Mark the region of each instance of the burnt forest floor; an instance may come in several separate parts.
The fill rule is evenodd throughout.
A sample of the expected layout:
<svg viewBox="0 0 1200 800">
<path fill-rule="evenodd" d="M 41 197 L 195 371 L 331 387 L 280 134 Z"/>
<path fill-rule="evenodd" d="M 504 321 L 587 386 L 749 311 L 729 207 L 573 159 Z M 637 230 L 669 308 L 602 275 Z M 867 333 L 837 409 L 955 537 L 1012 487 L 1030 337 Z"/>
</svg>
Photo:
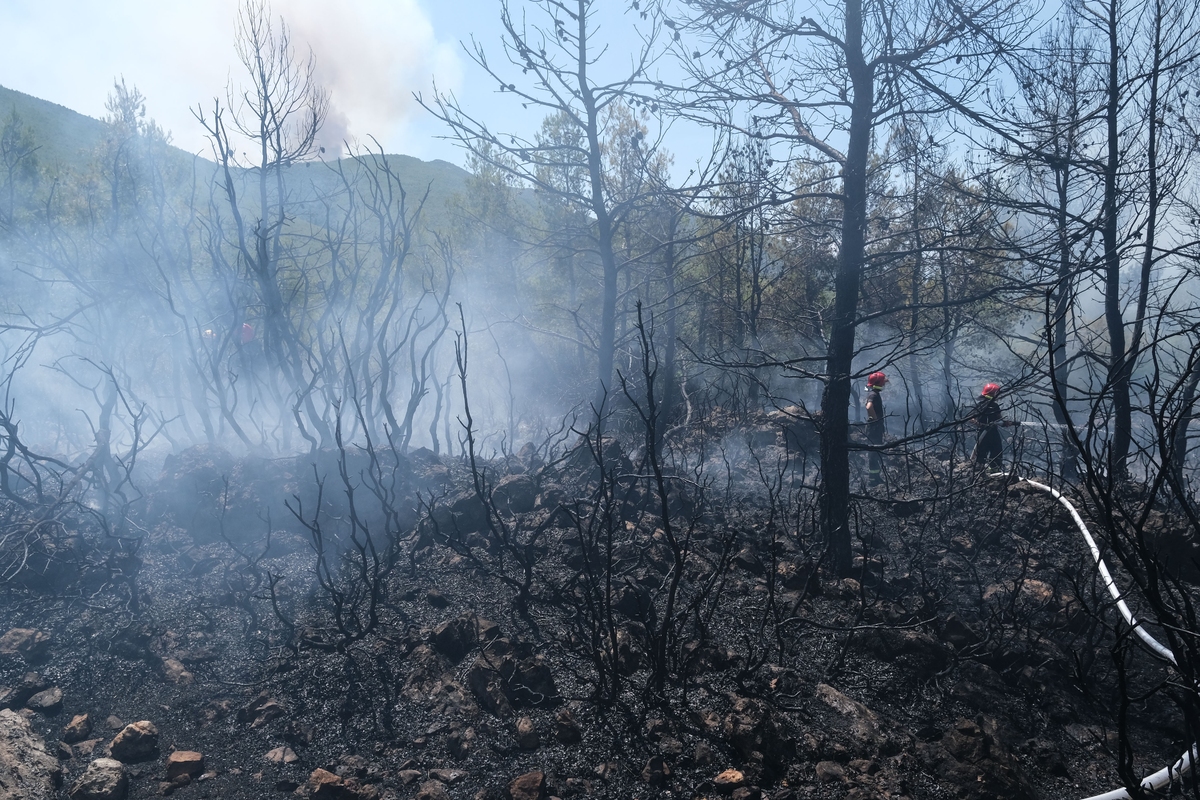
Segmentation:
<svg viewBox="0 0 1200 800">
<path fill-rule="evenodd" d="M 130 798 L 260 798 L 294 793 L 347 798 L 665 797 L 812 798 L 1070 798 L 1118 787 L 1114 616 L 1075 526 L 1055 501 L 1022 485 L 934 463 L 903 492 L 855 499 L 856 577 L 838 580 L 820 567 L 812 491 L 769 447 L 753 467 L 733 468 L 717 456 L 669 491 L 669 537 L 654 484 L 606 446 L 598 459 L 572 457 L 546 465 L 531 454 L 481 463 L 489 504 L 480 504 L 465 461 L 421 452 L 382 466 L 379 475 L 401 474 L 390 523 L 360 479 L 355 511 L 369 523 L 382 560 L 372 628 L 368 572 L 332 553 L 350 546 L 347 503 L 334 452 L 316 472 L 307 460 L 238 459 L 201 447 L 169 459 L 140 506 L 140 545 L 124 550 L 80 521 L 73 566 L 54 574 L 54 586 L 6 586 L 0 604 L 0 629 L 35 628 L 52 637 L 40 662 L 0 655 L 0 686 L 39 680 L 64 692 L 61 711 L 26 715 L 63 761 L 63 796 L 124 723 L 149 719 L 159 731 L 159 757 L 130 765 Z M 1158 770 L 1187 748 L 1180 714 L 1160 692 L 1130 708 L 1138 773 Z M 201 751 L 207 771 L 189 784 L 165 783 L 164 758 L 174 749 Z M 317 585 L 313 533 L 282 505 L 286 499 L 304 516 L 321 507 L 329 585 Z M 1151 657 L 1138 653 L 1130 676 L 1134 695 L 1167 677 Z M 91 723 L 88 738 L 59 746 L 65 723 L 83 713 Z M 665 604 L 681 558 L 673 617 Z M 346 603 L 341 630 L 331 610 L 338 596 Z M 350 477 L 370 470 L 347 455 Z M 381 531 L 399 530 L 390 550 Z M 314 475 L 326 475 L 320 498 Z"/>
</svg>

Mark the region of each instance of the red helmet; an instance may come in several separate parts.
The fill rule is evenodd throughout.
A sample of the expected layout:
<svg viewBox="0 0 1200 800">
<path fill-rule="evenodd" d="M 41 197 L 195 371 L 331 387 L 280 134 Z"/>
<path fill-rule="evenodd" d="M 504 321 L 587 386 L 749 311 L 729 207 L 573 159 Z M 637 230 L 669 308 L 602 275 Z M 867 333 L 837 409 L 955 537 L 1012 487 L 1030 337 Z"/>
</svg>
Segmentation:
<svg viewBox="0 0 1200 800">
<path fill-rule="evenodd" d="M 879 371 L 869 374 L 867 381 L 868 387 L 882 387 L 888 383 L 888 378 L 883 372 Z"/>
<path fill-rule="evenodd" d="M 981 392 L 981 396 L 991 397 L 997 394 L 1000 390 L 1000 385 L 995 383 L 987 383 L 983 388 Z"/>
</svg>

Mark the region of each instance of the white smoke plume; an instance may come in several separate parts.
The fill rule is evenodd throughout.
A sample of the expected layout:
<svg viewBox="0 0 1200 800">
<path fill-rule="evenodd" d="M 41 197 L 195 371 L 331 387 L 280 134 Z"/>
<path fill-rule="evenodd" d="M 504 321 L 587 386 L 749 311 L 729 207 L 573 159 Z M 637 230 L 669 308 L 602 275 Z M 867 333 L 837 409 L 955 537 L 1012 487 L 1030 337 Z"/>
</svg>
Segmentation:
<svg viewBox="0 0 1200 800">
<path fill-rule="evenodd" d="M 225 98 L 226 84 L 241 85 L 245 80 L 232 45 L 239 0 L 208 0 L 202 3 L 165 3 L 154 0 L 17 0 L 0 4 L 0 28 L 6 31 L 8 45 L 0 50 L 0 85 L 47 99 L 97 118 L 104 116 L 104 101 L 119 75 L 146 95 L 148 114 L 172 134 L 175 145 L 207 156 L 209 147 L 191 110 L 198 106 L 210 110 L 215 97 Z M 413 91 L 427 91 L 436 73 L 440 88 L 455 89 L 462 71 L 454 43 L 439 41 L 420 0 L 347 0 L 337 5 L 310 0 L 277 0 L 270 6 L 276 22 L 281 16 L 290 27 L 299 58 L 305 58 L 311 47 L 321 80 L 331 93 L 330 125 L 322 141 L 329 157 L 338 154 L 342 140 L 375 136 L 390 153 L 419 151 L 410 127 L 423 112 L 412 100 Z"/>
</svg>

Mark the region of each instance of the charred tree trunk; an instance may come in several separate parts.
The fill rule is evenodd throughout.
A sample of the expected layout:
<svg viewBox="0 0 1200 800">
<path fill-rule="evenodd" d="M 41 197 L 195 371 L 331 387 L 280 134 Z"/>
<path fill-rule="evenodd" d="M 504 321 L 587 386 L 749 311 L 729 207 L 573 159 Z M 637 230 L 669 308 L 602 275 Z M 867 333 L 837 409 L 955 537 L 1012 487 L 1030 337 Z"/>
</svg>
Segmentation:
<svg viewBox="0 0 1200 800">
<path fill-rule="evenodd" d="M 855 342 L 856 320 L 864 256 L 867 213 L 867 171 L 873 120 L 874 88 L 872 70 L 864 58 L 863 43 L 863 10 L 861 0 L 849 0 L 846 5 L 846 57 L 853 93 L 849 140 L 843 171 L 843 225 L 828 354 L 826 382 L 822 403 L 824 420 L 820 444 L 822 475 L 820 498 L 820 516 L 822 530 L 827 539 L 835 571 L 841 575 L 849 575 L 852 565 L 850 520 L 849 425 L 848 413 Z"/>
</svg>

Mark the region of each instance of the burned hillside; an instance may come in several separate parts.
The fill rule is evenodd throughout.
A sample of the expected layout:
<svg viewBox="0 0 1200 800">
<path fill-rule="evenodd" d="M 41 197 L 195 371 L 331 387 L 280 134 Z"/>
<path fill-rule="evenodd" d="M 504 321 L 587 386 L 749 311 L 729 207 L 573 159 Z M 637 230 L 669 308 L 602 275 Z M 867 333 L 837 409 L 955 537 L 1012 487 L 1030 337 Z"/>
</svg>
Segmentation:
<svg viewBox="0 0 1200 800">
<path fill-rule="evenodd" d="M 198 447 L 169 460 L 145 496 L 146 516 L 130 522 L 145 535 L 133 546 L 80 512 L 63 516 L 50 570 L 31 560 L 8 581 L 2 678 L 5 706 L 21 712 L 55 757 L 46 768 L 65 792 L 80 795 L 81 773 L 110 753 L 127 776 L 129 797 L 420 797 L 1039 798 L 1098 792 L 1117 784 L 1122 742 L 1134 743 L 1146 761 L 1167 763 L 1187 747 L 1188 733 L 1155 665 L 1146 656 L 1113 662 L 1126 645 L 1089 555 L 1066 511 L 1019 480 L 950 462 L 927 463 L 906 502 L 862 496 L 859 554 L 850 578 L 828 572 L 814 528 L 815 498 L 780 427 L 776 441 L 734 456 L 716 445 L 661 481 L 635 442 L 599 435 L 488 460 L 342 449 L 316 459 L 254 459 Z M 765 439 L 762 429 L 699 429 L 689 442 Z M 122 750 L 133 722 L 152 732 L 132 756 Z M 1123 730 L 1113 722 L 1120 704 L 1137 703 Z M 171 753 L 201 754 L 180 767 Z"/>
<path fill-rule="evenodd" d="M 424 91 L 397 86 L 392 62 L 414 55 L 387 38 L 395 26 L 426 36 L 419 0 L 381 5 L 344 36 L 365 0 L 318 19 L 311 4 L 241 0 L 220 25 L 232 47 L 204 53 L 228 83 L 209 98 L 174 97 L 207 149 L 185 154 L 150 113 L 159 101 L 117 77 L 99 120 L 5 89 L 0 110 L 0 800 L 293 797 L 314 800 L 548 800 L 552 798 L 798 800 L 1200 797 L 1192 766 L 1200 741 L 1200 468 L 1195 443 L 1200 387 L 1200 218 L 1196 198 L 1200 16 L 1185 0 L 1098 0 L 1031 11 L 1021 0 L 630 0 L 479 0 L 435 4 L 441 24 L 472 25 L 455 69 Z M 423 114 L 463 167 L 397 154 L 397 139 L 363 133 L 335 92 L 350 86 L 383 115 Z M 185 4 L 198 36 L 226 4 Z"/>
</svg>

